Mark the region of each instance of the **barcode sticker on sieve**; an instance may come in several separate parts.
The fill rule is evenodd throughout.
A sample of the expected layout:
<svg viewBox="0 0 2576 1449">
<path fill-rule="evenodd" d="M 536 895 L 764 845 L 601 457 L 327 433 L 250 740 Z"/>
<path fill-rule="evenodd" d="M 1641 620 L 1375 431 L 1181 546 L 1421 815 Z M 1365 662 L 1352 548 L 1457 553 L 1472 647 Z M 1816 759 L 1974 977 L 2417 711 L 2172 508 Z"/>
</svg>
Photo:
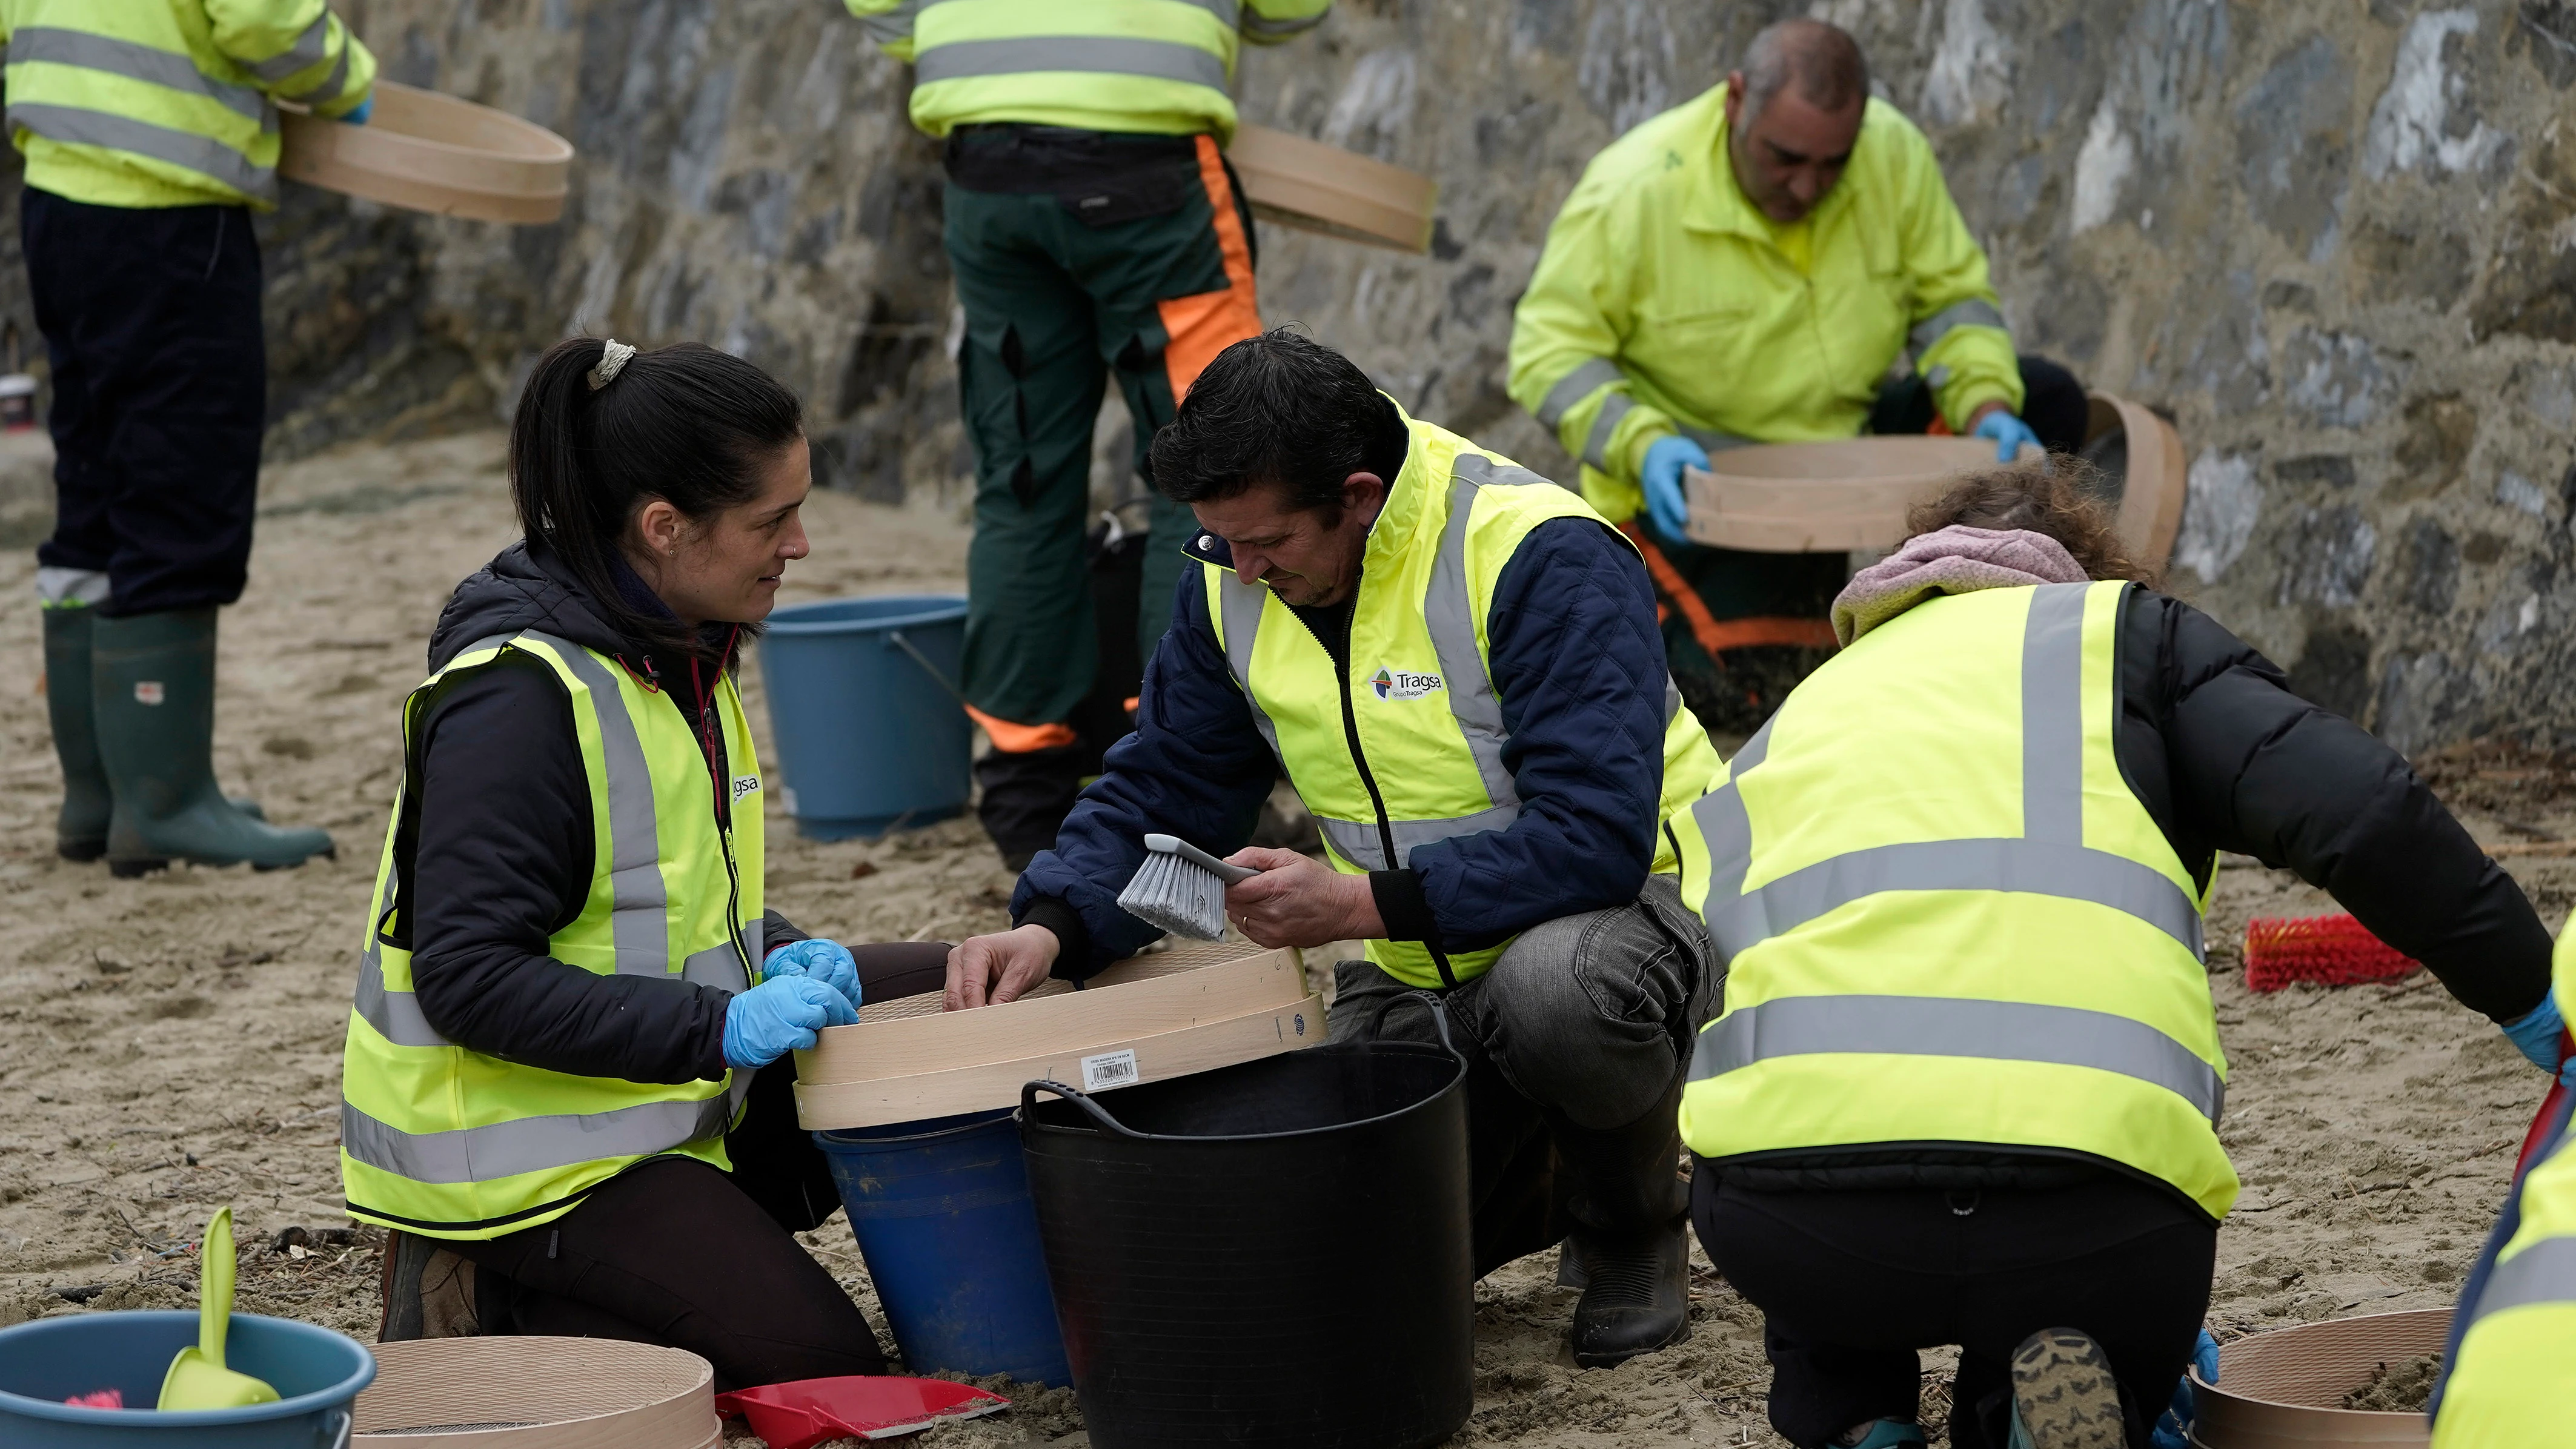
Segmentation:
<svg viewBox="0 0 2576 1449">
<path fill-rule="evenodd" d="M 1135 1051 L 1129 1049 L 1087 1057 L 1080 1060 L 1085 1091 L 1095 1091 L 1132 1084 L 1139 1080 L 1139 1072 Z"/>
</svg>

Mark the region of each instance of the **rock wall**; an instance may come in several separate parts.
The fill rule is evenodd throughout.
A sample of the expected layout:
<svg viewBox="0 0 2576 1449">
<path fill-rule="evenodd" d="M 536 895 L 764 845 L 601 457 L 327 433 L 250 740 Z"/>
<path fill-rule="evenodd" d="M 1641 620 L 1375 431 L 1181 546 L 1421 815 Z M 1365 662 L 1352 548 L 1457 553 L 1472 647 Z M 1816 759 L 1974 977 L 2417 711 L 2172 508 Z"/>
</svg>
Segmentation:
<svg viewBox="0 0 2576 1449">
<path fill-rule="evenodd" d="M 2419 10 L 2384 0 L 1830 0 L 1814 5 L 1667 0 L 1344 0 L 1320 33 L 1245 57 L 1238 87 L 1246 116 L 1436 174 L 1444 189 L 1432 255 L 1420 258 L 1261 227 L 1262 311 L 1354 353 L 1413 409 L 1564 477 L 1568 460 L 1501 390 L 1511 313 L 1555 210 L 1589 156 L 1623 129 L 1711 84 L 1761 23 L 1807 10 L 1861 35 L 1881 88 L 1934 137 L 1970 225 L 1987 243 L 2016 336 L 2108 388 L 2172 410 L 2191 449 L 2193 494 L 2171 582 L 2286 665 L 2300 688 L 2411 750 L 2496 731 L 2575 743 L 2576 449 L 2576 139 L 2560 136 L 2576 71 L 2576 2 L 2523 0 Z M 700 338 L 747 354 L 791 380 L 810 401 L 831 482 L 878 498 L 959 497 L 969 464 L 956 419 L 936 152 L 903 121 L 908 71 L 875 54 L 837 5 L 818 0 L 338 0 L 396 77 L 500 105 L 557 128 L 582 149 L 573 203 L 558 226 L 514 229 L 410 217 L 303 191 L 268 226 L 276 452 L 299 453 L 341 437 L 495 419 L 536 349 L 577 329 L 648 341 Z M 25 318 L 22 272 L 0 273 L 0 314 Z"/>
</svg>

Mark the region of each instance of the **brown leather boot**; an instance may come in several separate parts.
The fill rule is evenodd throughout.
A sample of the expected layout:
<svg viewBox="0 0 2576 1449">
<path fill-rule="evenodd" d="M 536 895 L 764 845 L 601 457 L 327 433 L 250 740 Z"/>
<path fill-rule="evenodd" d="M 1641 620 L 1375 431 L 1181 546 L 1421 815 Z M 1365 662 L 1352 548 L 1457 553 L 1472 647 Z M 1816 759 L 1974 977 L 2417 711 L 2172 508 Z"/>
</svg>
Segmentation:
<svg viewBox="0 0 2576 1449">
<path fill-rule="evenodd" d="M 380 1286 L 383 1308 L 378 1342 L 391 1342 L 480 1335 L 476 1303 L 476 1265 L 443 1246 L 439 1240 L 397 1231 L 390 1234 L 384 1255 Z"/>
</svg>

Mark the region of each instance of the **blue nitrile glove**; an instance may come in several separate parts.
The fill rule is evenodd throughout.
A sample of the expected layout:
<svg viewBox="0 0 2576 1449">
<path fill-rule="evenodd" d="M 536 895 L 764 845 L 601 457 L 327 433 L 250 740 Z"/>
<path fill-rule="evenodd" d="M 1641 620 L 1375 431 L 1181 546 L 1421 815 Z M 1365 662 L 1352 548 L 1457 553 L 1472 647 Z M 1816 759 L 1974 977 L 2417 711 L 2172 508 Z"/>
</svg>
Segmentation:
<svg viewBox="0 0 2576 1449">
<path fill-rule="evenodd" d="M 778 976 L 730 999 L 723 1029 L 723 1053 L 728 1065 L 741 1070 L 762 1068 L 792 1051 L 813 1048 L 820 1028 L 856 1024 L 857 1009 L 826 983 L 806 976 Z"/>
<path fill-rule="evenodd" d="M 2034 431 L 2020 418 L 1999 407 L 1977 423 L 1973 431 L 1974 436 L 1996 441 L 1998 462 L 2012 462 L 2023 444 L 2040 446 Z"/>
<path fill-rule="evenodd" d="M 2519 1051 L 2538 1068 L 2557 1076 L 2576 1089 L 2576 1064 L 2565 1057 L 2561 1051 L 2566 1024 L 2553 994 L 2544 997 L 2540 1004 L 2520 1019 L 2502 1024 L 2502 1029 Z"/>
<path fill-rule="evenodd" d="M 1688 513 L 1683 480 L 1684 467 L 1709 468 L 1710 460 L 1705 450 L 1695 441 L 1677 434 L 1660 438 L 1650 446 L 1644 458 L 1641 479 L 1650 524 L 1667 542 L 1687 542 L 1686 528 Z"/>
<path fill-rule="evenodd" d="M 2189 1431 L 2196 1416 L 2196 1401 L 2188 1370 L 2175 1391 L 2171 1402 L 2154 1427 L 2150 1440 L 2156 1449 L 2190 1449 Z M 2192 1363 L 2205 1381 L 2215 1384 L 2219 1378 L 2219 1347 L 2212 1333 L 2204 1328 L 2199 1334 L 2192 1357 Z"/>
<path fill-rule="evenodd" d="M 362 126 L 367 124 L 372 113 L 373 99 L 371 94 L 367 99 L 361 102 L 359 106 L 339 118 L 343 123 Z"/>
<path fill-rule="evenodd" d="M 862 989 L 853 957 L 841 944 L 827 939 L 806 939 L 782 947 L 767 956 L 763 969 L 765 977 L 802 976 L 819 981 L 835 990 L 854 1008 L 862 1004 Z"/>
</svg>

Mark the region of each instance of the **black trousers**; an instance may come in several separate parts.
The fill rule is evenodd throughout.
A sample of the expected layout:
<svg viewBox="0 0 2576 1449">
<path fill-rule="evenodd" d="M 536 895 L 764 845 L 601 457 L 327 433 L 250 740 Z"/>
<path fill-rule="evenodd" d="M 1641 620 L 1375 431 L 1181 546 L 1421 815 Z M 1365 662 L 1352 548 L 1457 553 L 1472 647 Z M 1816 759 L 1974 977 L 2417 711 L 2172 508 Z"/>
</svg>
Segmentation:
<svg viewBox="0 0 2576 1449">
<path fill-rule="evenodd" d="M 231 604 L 242 592 L 251 545 L 266 397 L 261 262 L 247 207 L 210 206 L 142 209 L 89 205 L 27 187 L 21 198 L 22 237 L 37 324 L 48 346 L 53 394 L 49 423 L 56 449 L 57 523 L 37 557 L 44 567 L 106 573 L 111 596 L 102 611 L 121 616 Z"/>
<path fill-rule="evenodd" d="M 476 1313 L 484 1333 L 614 1338 L 684 1348 L 714 1365 L 717 1391 L 816 1377 L 886 1373 L 889 1363 L 871 1326 L 833 1278 L 791 1235 L 820 1226 L 841 1204 L 826 1160 L 795 1120 L 793 1059 L 788 1057 L 756 1073 L 741 1124 L 727 1137 L 730 1175 L 694 1158 L 651 1158 L 598 1187 L 575 1209 L 552 1223 L 484 1241 L 443 1244 L 477 1264 Z M 944 983 L 944 942 L 854 948 L 866 997 L 880 1001 L 937 989 Z"/>
<path fill-rule="evenodd" d="M 2118 1380 L 2131 1449 L 2142 1449 L 2185 1369 L 2208 1308 L 2217 1225 L 2170 1190 L 2105 1171 L 2063 1188 L 1970 1191 L 1921 1188 L 1769 1192 L 1725 1183 L 1703 1162 L 1694 1181 L 1693 1222 L 1715 1267 L 1766 1316 L 1766 1349 L 1774 1369 L 1768 1413 L 1775 1431 L 1803 1449 L 1821 1449 L 1835 1436 L 1872 1419 L 1917 1417 L 1920 1349 L 1954 1343 L 1962 1348 L 1948 1429 L 1954 1449 L 2004 1449 L 2010 1429 L 2009 1355 L 2028 1334 L 2055 1326 L 2081 1329 L 2102 1347 Z"/>
<path fill-rule="evenodd" d="M 2090 409 L 2082 384 L 2067 368 L 2042 356 L 2021 355 L 2018 360 L 2025 396 L 2019 415 L 2033 430 L 2042 446 L 2052 452 L 2073 452 L 2081 449 Z M 1919 434 L 1927 432 L 1937 412 L 1932 388 L 1919 373 L 1882 387 L 1866 431 L 1876 435 Z"/>
</svg>

